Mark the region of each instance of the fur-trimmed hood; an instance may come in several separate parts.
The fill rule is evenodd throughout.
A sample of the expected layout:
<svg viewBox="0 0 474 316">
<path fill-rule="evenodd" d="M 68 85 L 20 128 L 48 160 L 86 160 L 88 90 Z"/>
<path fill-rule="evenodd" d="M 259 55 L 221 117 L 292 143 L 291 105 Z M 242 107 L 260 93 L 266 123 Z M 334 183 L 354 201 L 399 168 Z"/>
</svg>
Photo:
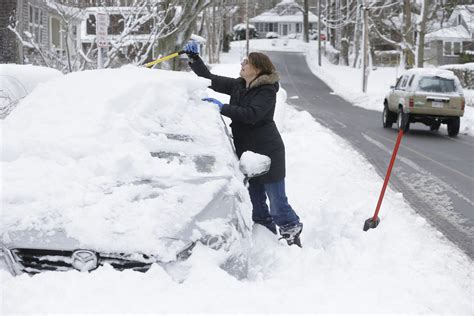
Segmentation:
<svg viewBox="0 0 474 316">
<path fill-rule="evenodd" d="M 254 88 L 262 85 L 269 84 L 273 84 L 277 83 L 280 79 L 278 73 L 275 72 L 267 75 L 261 75 L 251 82 L 249 88 Z"/>
</svg>

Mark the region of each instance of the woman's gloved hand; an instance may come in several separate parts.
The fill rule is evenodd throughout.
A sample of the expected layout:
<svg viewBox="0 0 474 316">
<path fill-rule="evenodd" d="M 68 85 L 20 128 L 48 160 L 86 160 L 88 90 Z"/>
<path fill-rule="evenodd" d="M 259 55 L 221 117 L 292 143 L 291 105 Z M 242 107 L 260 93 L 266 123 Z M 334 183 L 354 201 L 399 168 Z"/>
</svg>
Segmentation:
<svg viewBox="0 0 474 316">
<path fill-rule="evenodd" d="M 206 101 L 218 105 L 220 111 L 222 109 L 223 103 L 218 100 L 214 98 L 203 98 L 202 101 Z"/>
<path fill-rule="evenodd" d="M 197 57 L 199 53 L 198 45 L 196 41 L 192 40 L 189 40 L 184 47 L 184 51 L 187 55 L 189 58 L 193 59 Z"/>
</svg>

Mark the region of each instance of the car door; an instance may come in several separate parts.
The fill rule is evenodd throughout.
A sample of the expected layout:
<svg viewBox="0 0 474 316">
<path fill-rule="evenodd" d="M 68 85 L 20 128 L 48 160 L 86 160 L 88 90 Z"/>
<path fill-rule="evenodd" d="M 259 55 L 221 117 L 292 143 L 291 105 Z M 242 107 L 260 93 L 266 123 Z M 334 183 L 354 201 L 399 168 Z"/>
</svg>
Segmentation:
<svg viewBox="0 0 474 316">
<path fill-rule="evenodd" d="M 406 104 L 408 107 L 407 94 L 407 88 L 409 77 L 408 75 L 404 75 L 401 79 L 398 87 L 396 91 L 396 94 L 397 98 L 395 104 L 395 109 L 398 109 L 401 104 L 404 108 Z"/>
<path fill-rule="evenodd" d="M 388 99 L 389 109 L 392 111 L 397 111 L 398 109 L 399 91 L 403 77 L 402 75 L 401 77 L 399 77 L 394 87 L 391 91 Z"/>
</svg>

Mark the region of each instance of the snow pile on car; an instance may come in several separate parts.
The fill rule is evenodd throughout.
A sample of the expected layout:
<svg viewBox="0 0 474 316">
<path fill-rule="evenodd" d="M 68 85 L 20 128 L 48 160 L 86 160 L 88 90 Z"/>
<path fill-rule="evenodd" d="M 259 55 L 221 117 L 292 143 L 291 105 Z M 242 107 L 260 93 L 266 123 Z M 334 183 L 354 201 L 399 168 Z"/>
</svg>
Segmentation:
<svg viewBox="0 0 474 316">
<path fill-rule="evenodd" d="M 0 119 L 2 119 L 8 115 L 13 109 L 19 100 L 28 94 L 39 84 L 55 78 L 61 77 L 63 74 L 59 71 L 55 69 L 45 67 L 29 65 L 5 64 L 0 64 Z"/>
<path fill-rule="evenodd" d="M 108 250 L 159 251 L 154 240 L 162 236 L 171 236 L 182 228 L 223 187 L 225 180 L 215 178 L 230 176 L 235 160 L 216 106 L 202 101 L 210 81 L 185 73 L 130 67 L 120 69 L 87 71 L 69 74 L 58 80 L 38 86 L 3 122 L 2 155 L 3 183 L 2 206 L 3 210 L 1 227 L 3 242 L 8 241 L 8 229 L 32 229 L 51 232 L 60 228 L 69 236 L 79 240 L 85 246 Z M 184 181 L 210 175 L 215 179 L 197 185 Z"/>
<path fill-rule="evenodd" d="M 46 67 L 30 65 L 6 64 L 0 64 L 0 75 L 4 76 L 13 77 L 20 81 L 27 93 L 29 93 L 39 84 L 55 78 L 62 77 L 63 75 L 61 72 L 55 69 Z"/>
</svg>

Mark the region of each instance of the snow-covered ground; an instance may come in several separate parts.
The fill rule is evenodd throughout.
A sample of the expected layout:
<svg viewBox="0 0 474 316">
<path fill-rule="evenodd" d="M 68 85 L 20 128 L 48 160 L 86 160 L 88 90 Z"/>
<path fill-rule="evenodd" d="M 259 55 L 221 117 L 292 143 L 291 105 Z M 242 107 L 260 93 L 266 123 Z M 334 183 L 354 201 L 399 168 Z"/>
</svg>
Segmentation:
<svg viewBox="0 0 474 316">
<path fill-rule="evenodd" d="M 118 272 L 108 266 L 89 273 L 70 272 L 64 273 L 45 273 L 31 277 L 24 275 L 14 278 L 1 270 L 1 313 L 163 313 L 167 312 L 208 313 L 215 312 L 248 313 L 416 313 L 473 315 L 473 287 L 472 261 L 412 210 L 400 193 L 388 189 L 381 211 L 381 223 L 377 229 L 366 232 L 361 231 L 364 221 L 373 214 L 382 181 L 372 166 L 342 139 L 316 122 L 308 113 L 298 111 L 287 104 L 285 90 L 278 93 L 278 102 L 275 117 L 286 146 L 287 158 L 287 190 L 289 201 L 300 216 L 305 226 L 302 236 L 303 248 L 289 247 L 259 226 L 254 228 L 250 260 L 250 272 L 248 280 L 238 281 L 219 268 L 218 263 L 222 254 L 201 246 L 196 247 L 188 263 L 191 268 L 189 276 L 182 284 L 174 282 L 161 267 L 155 266 L 146 273 L 128 271 Z M 234 77 L 238 74 L 241 52 L 235 49 L 222 57 L 223 64 L 213 66 L 213 72 Z M 109 105 L 127 114 L 127 100 L 140 97 L 144 89 L 121 91 L 128 98 Z M 165 93 L 154 93 L 150 90 L 148 95 L 155 96 L 157 106 L 163 101 L 173 104 L 177 100 L 168 100 Z M 207 92 L 197 84 L 195 94 L 201 96 Z M 209 94 L 227 102 L 226 97 L 207 90 Z M 159 80 L 172 82 L 161 71 Z M 117 90 L 111 87 L 111 98 Z M 120 132 L 117 137 L 125 137 Z"/>
</svg>

